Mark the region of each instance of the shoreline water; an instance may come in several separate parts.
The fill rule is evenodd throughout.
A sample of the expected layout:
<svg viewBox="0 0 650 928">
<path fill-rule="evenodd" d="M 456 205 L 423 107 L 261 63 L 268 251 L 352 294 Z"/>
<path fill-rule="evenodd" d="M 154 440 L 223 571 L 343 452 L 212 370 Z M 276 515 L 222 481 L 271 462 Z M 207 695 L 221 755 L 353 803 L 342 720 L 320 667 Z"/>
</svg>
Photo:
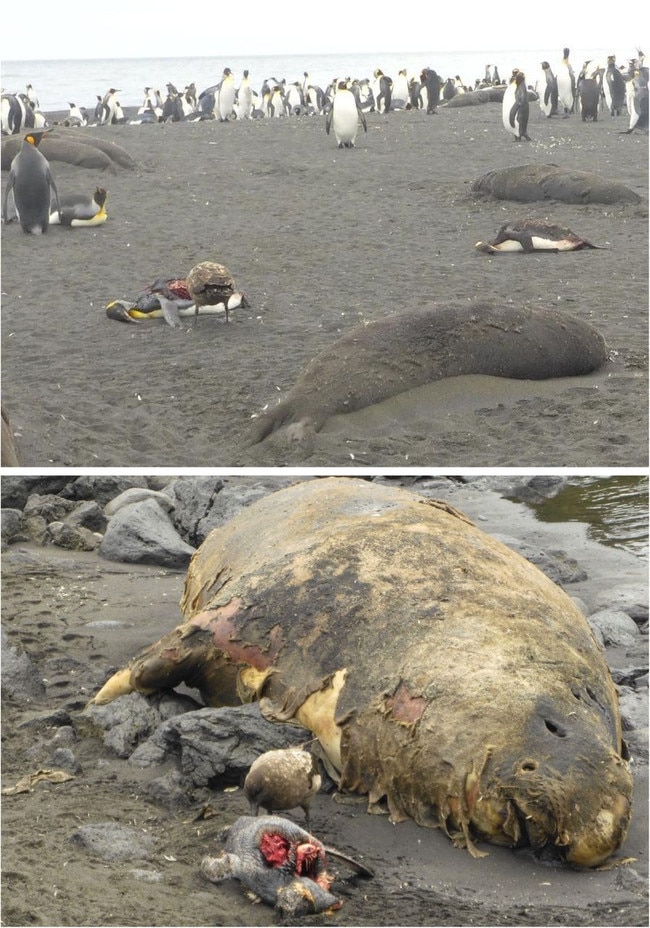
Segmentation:
<svg viewBox="0 0 650 928">
<path fill-rule="evenodd" d="M 93 109 L 97 94 L 103 96 L 110 87 L 120 88 L 122 106 L 139 106 L 142 102 L 144 86 L 150 86 L 165 91 L 166 84 L 171 81 L 180 89 L 194 81 L 198 92 L 220 81 L 224 66 L 230 67 L 238 84 L 244 69 L 249 70 L 254 88 L 259 91 L 264 80 L 272 77 L 289 82 L 303 80 L 304 72 L 308 72 L 312 82 L 326 88 L 333 79 L 341 76 L 371 79 L 374 71 L 378 66 L 395 80 L 400 69 L 405 68 L 409 73 L 418 75 L 423 67 L 433 67 L 443 79 L 460 75 L 465 84 L 472 87 L 475 81 L 484 77 L 486 64 L 497 65 L 502 79 L 506 79 L 514 67 L 524 70 L 533 85 L 540 71 L 541 61 L 548 59 L 556 68 L 561 61 L 562 47 L 545 49 L 404 53 L 396 52 L 319 55 L 230 56 L 121 59 L 101 58 L 33 61 L 3 60 L 2 65 L 2 84 L 7 92 L 22 92 L 29 82 L 35 87 L 43 111 L 59 111 L 73 102 Z M 636 49 L 584 48 L 576 45 L 570 56 L 576 74 L 587 59 L 604 59 L 615 50 L 621 64 L 636 53 Z"/>
</svg>

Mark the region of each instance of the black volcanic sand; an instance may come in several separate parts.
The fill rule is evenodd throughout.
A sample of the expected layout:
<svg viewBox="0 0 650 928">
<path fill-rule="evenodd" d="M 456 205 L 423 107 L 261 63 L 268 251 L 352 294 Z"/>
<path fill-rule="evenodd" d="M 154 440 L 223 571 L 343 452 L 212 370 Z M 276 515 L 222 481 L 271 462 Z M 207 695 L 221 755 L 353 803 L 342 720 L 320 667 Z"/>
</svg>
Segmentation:
<svg viewBox="0 0 650 928">
<path fill-rule="evenodd" d="M 98 182 L 109 190 L 108 223 L 93 230 L 52 227 L 46 236 L 25 235 L 15 223 L 2 229 L 2 390 L 24 466 L 204 466 L 279 465 L 644 466 L 647 461 L 647 135 L 623 135 L 628 120 L 606 116 L 593 125 L 576 117 L 545 119 L 536 104 L 531 105 L 531 143 L 516 144 L 503 127 L 498 103 L 460 109 L 441 109 L 436 116 L 404 111 L 371 116 L 355 150 L 338 150 L 320 118 L 101 127 L 79 131 L 114 140 L 134 155 L 139 169 L 103 174 L 52 162 L 61 192 L 92 191 Z M 309 360 L 358 323 L 429 303 L 482 302 L 561 308 L 597 326 L 611 348 L 611 362 L 594 375 L 538 384 L 486 377 L 459 377 L 414 390 L 354 414 L 331 417 L 317 436 L 312 452 L 272 439 L 251 450 L 241 440 L 250 418 L 285 395 Z M 201 318 L 196 329 L 172 330 L 162 320 L 129 326 L 108 320 L 103 310 L 110 299 L 134 296 L 160 275 L 185 275 L 196 262 L 209 259 L 227 264 L 253 304 L 226 326 L 222 317 Z M 488 171 L 518 164 L 551 162 L 567 169 L 589 170 L 627 185 L 644 197 L 641 205 L 520 204 L 471 196 L 470 184 Z M 557 255 L 479 255 L 474 242 L 492 237 L 503 221 L 528 216 L 547 217 L 610 249 Z"/>
<path fill-rule="evenodd" d="M 51 547 L 12 545 L 3 556 L 3 624 L 11 643 L 26 650 L 46 682 L 46 696 L 26 704 L 3 697 L 3 787 L 12 786 L 29 772 L 53 765 L 57 729 L 68 715 L 79 736 L 70 746 L 81 767 L 75 779 L 59 784 L 40 783 L 29 793 L 2 797 L 2 925 L 279 925 L 283 922 L 269 905 L 252 905 L 236 880 L 216 886 L 203 881 L 198 872 L 202 856 L 219 853 L 219 831 L 249 809 L 241 790 L 198 790 L 194 807 L 168 810 L 147 797 L 147 783 L 169 772 L 169 767 L 138 768 L 117 756 L 82 726 L 81 709 L 112 671 L 178 623 L 183 574 L 159 568 L 108 562 L 94 553 L 73 553 Z M 475 860 L 437 830 L 421 828 L 409 821 L 393 826 L 386 816 L 365 814 L 366 800 L 344 804 L 320 793 L 311 811 L 314 835 L 365 862 L 377 874 L 372 881 L 354 880 L 344 868 L 334 887 L 345 903 L 333 916 L 304 917 L 289 924 L 340 926 L 357 925 L 647 925 L 648 824 L 647 820 L 648 760 L 639 755 L 631 765 L 635 781 L 632 826 L 617 858 L 633 858 L 625 865 L 585 873 L 533 857 L 528 850 L 517 851 L 481 844 L 490 856 Z M 440 493 L 488 532 L 505 532 L 540 550 L 565 550 L 588 573 L 588 579 L 567 587 L 593 610 L 599 596 L 619 587 L 639 587 L 647 583 L 647 563 L 631 554 L 592 542 L 581 524 L 538 523 L 526 507 L 469 487 L 450 487 Z M 105 822 L 129 825 L 156 839 L 151 860 L 104 860 L 70 842 L 80 826 Z M 633 649 L 606 649 L 611 666 L 642 666 L 646 658 L 642 638 Z M 217 814 L 208 820 L 197 819 L 198 811 L 208 800 Z M 302 823 L 302 812 L 288 815 Z"/>
</svg>

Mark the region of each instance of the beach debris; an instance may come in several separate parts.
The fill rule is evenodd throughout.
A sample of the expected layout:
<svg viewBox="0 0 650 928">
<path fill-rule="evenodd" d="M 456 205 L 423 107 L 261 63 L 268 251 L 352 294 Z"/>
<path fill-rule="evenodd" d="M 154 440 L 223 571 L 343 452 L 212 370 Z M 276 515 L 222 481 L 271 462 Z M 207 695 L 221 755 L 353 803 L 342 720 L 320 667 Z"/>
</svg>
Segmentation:
<svg viewBox="0 0 650 928">
<path fill-rule="evenodd" d="M 41 782 L 48 782 L 56 784 L 75 779 L 75 776 L 66 771 L 60 769 L 46 768 L 42 768 L 21 778 L 15 786 L 3 788 L 1 791 L 2 795 L 16 795 L 22 793 L 33 791 L 34 786 Z"/>
</svg>

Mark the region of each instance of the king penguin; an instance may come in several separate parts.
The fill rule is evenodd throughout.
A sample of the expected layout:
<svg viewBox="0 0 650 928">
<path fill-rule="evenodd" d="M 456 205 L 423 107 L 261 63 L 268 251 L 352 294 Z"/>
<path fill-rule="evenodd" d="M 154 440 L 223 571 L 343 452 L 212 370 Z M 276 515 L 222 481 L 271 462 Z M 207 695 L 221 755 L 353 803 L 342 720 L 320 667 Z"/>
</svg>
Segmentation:
<svg viewBox="0 0 650 928">
<path fill-rule="evenodd" d="M 504 128 L 514 135 L 515 141 L 525 140 L 530 141 L 527 130 L 529 115 L 529 107 L 528 92 L 523 71 L 515 70 L 512 79 L 504 93 L 502 105 L 502 116 Z"/>
<path fill-rule="evenodd" d="M 326 117 L 326 131 L 328 135 L 332 126 L 339 148 L 353 148 L 358 131 L 359 121 L 367 133 L 367 125 L 365 117 L 359 106 L 358 102 L 351 90 L 349 90 L 345 81 L 339 81 L 334 97 L 332 106 Z"/>
<path fill-rule="evenodd" d="M 57 224 L 74 227 L 83 226 L 96 226 L 105 222 L 107 218 L 106 206 L 107 192 L 104 188 L 97 186 L 92 196 L 80 194 L 70 194 L 60 197 L 60 211 L 51 212 L 49 220 L 50 224 Z"/>
<path fill-rule="evenodd" d="M 548 61 L 543 61 L 541 64 L 542 73 L 539 80 L 537 90 L 541 110 L 547 118 L 557 114 L 558 110 L 558 91 L 557 80 Z"/>
<path fill-rule="evenodd" d="M 48 231 L 50 211 L 51 192 L 57 208 L 60 212 L 58 191 L 47 160 L 37 148 L 45 132 L 32 132 L 26 134 L 19 151 L 12 161 L 7 185 L 5 189 L 2 206 L 2 214 L 6 222 L 9 194 L 13 192 L 15 206 L 21 226 L 26 233 L 40 234 Z"/>
<path fill-rule="evenodd" d="M 229 120 L 233 113 L 236 94 L 235 80 L 230 68 L 226 67 L 223 72 L 222 80 L 219 85 L 215 110 L 221 122 L 225 122 Z"/>
<path fill-rule="evenodd" d="M 556 76 L 558 93 L 558 101 L 563 109 L 565 114 L 573 113 L 575 108 L 576 81 L 574 71 L 569 60 L 570 49 L 565 47 L 563 50 L 563 58 L 557 70 Z"/>
</svg>

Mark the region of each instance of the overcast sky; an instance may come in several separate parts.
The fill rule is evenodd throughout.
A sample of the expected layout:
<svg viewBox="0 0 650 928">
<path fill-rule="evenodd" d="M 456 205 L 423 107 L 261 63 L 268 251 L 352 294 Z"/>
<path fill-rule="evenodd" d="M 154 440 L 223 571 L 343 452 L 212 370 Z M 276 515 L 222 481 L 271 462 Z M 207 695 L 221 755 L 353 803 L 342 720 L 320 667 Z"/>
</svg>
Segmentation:
<svg viewBox="0 0 650 928">
<path fill-rule="evenodd" d="M 306 0 L 283 0 L 279 3 L 257 0 L 194 0 L 184 3 L 152 2 L 148 0 L 31 0 L 27 14 L 13 23 L 15 4 L 3 11 L 0 57 L 6 60 L 145 57 L 302 54 L 307 53 L 414 52 L 468 50 L 518 50 L 571 47 L 609 49 L 623 58 L 644 42 L 634 23 L 644 16 L 630 16 L 621 5 L 621 15 L 602 16 L 598 8 L 568 1 L 547 5 L 469 0 L 443 3 L 357 2 L 341 5 L 336 1 L 311 3 Z"/>
</svg>

